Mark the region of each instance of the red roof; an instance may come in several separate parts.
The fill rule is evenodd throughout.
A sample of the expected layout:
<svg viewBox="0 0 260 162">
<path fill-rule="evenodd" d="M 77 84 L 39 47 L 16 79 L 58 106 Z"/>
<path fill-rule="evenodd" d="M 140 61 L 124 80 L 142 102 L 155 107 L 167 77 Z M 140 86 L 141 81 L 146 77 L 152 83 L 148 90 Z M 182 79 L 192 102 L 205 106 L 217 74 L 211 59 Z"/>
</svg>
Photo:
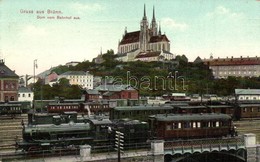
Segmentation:
<svg viewBox="0 0 260 162">
<path fill-rule="evenodd" d="M 120 45 L 131 43 L 139 42 L 140 31 L 136 31 L 134 32 L 126 33 L 122 40 L 121 39 Z"/>
<path fill-rule="evenodd" d="M 157 36 L 152 36 L 150 39 L 149 43 L 152 43 L 165 41 L 169 42 L 169 41 L 166 35 L 159 35 Z"/>
<path fill-rule="evenodd" d="M 206 63 L 210 66 L 223 66 L 240 65 L 260 65 L 260 58 L 256 57 L 249 57 L 247 58 L 230 58 L 222 59 L 224 58 L 219 59 L 207 60 L 203 62 Z"/>
</svg>

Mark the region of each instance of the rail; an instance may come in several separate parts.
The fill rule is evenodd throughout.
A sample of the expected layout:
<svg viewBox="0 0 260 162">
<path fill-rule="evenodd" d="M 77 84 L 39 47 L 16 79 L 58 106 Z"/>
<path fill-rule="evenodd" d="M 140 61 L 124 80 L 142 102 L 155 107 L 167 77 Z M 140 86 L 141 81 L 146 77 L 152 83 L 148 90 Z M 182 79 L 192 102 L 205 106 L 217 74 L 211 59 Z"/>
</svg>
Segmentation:
<svg viewBox="0 0 260 162">
<path fill-rule="evenodd" d="M 59 158 L 68 156 L 77 158 L 80 157 L 80 148 L 77 146 L 70 146 L 72 147 L 62 148 L 52 148 L 52 150 L 38 150 L 24 151 L 20 150 L 2 153 L 0 153 L 0 161 L 18 159 L 42 159 L 52 157 L 57 157 Z M 104 154 L 109 155 L 116 154 L 116 149 L 115 151 L 114 143 L 113 145 L 101 146 L 95 146 L 91 147 L 91 153 L 93 153 L 92 156 L 97 156 L 100 154 Z M 126 149 L 124 151 L 128 152 L 129 151 L 134 151 L 136 155 L 140 151 L 150 152 L 150 143 L 132 143 L 134 144 L 125 145 Z"/>
</svg>

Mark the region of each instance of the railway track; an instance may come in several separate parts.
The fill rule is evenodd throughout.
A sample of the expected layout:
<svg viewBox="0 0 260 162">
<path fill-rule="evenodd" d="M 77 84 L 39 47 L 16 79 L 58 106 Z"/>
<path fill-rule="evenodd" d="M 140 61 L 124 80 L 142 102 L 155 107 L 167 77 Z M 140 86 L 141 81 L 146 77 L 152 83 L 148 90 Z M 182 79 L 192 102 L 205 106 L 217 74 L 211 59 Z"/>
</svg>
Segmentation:
<svg viewBox="0 0 260 162">
<path fill-rule="evenodd" d="M 18 152 L 15 152 L 15 142 L 17 141 L 21 141 L 22 139 L 22 128 L 21 124 L 22 120 L 26 125 L 27 123 L 27 114 L 22 114 L 21 116 L 17 116 L 17 117 L 13 119 L 9 117 L 0 116 L 0 157 L 11 156 L 20 156 L 23 154 Z M 260 121 L 259 117 L 254 119 L 244 119 L 239 121 L 235 121 L 234 124 L 236 127 L 239 134 L 251 133 L 255 133 L 257 137 L 257 143 L 260 143 Z"/>
<path fill-rule="evenodd" d="M 21 116 L 17 116 L 14 118 L 9 117 L 11 116 L 0 116 L 0 154 L 10 153 L 11 152 L 15 152 L 15 145 L 16 141 L 21 141 L 22 139 L 22 127 L 21 122 L 23 121 L 26 125 L 27 123 L 27 114 L 22 114 Z"/>
<path fill-rule="evenodd" d="M 258 118 L 254 118 L 256 119 L 244 119 L 239 121 L 235 121 L 234 124 L 235 125 L 238 132 L 240 134 L 252 133 L 256 134 L 256 138 L 258 145 L 260 142 L 260 119 Z"/>
</svg>

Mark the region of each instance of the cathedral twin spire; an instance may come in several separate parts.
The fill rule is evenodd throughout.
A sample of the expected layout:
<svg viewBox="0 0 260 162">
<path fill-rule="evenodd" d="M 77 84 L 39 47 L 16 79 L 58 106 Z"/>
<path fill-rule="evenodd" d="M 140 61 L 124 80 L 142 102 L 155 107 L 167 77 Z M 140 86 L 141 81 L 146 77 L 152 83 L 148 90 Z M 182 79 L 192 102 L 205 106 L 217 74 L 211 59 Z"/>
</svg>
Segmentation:
<svg viewBox="0 0 260 162">
<path fill-rule="evenodd" d="M 151 33 L 152 36 L 156 36 L 157 34 L 157 25 L 155 15 L 155 10 L 153 5 L 153 15 L 152 20 L 150 25 Z M 144 13 L 143 18 L 141 24 L 144 25 L 146 24 L 144 23 L 147 23 L 146 8 L 145 3 L 144 5 Z M 160 34 L 160 31 L 159 32 Z"/>
</svg>

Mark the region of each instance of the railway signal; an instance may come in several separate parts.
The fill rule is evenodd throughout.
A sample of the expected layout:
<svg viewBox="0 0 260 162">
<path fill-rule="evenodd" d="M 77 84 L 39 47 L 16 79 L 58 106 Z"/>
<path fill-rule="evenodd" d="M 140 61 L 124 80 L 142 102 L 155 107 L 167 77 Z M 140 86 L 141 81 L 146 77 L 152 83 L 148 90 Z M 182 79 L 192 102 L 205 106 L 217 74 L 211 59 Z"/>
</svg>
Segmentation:
<svg viewBox="0 0 260 162">
<path fill-rule="evenodd" d="M 121 157 L 121 153 L 123 153 L 124 146 L 123 142 L 124 144 L 124 133 L 122 133 L 119 131 L 115 131 L 115 148 L 116 146 L 115 150 L 116 149 L 118 153 L 118 162 L 120 162 Z"/>
</svg>

